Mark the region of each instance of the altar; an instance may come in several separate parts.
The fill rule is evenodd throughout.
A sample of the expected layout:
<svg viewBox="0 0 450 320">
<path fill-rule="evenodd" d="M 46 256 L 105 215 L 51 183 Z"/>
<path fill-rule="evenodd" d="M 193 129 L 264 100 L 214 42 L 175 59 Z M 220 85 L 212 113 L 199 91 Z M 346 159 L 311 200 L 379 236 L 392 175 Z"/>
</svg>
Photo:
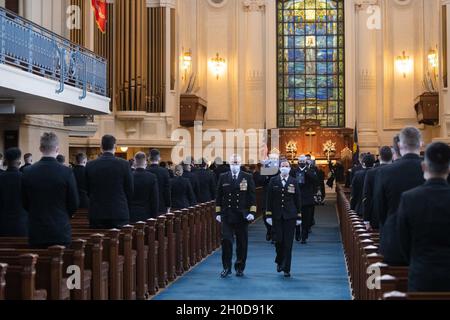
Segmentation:
<svg viewBox="0 0 450 320">
<path fill-rule="evenodd" d="M 316 159 L 317 165 L 327 165 L 329 161 L 342 161 L 345 167 L 351 166 L 352 153 L 354 141 L 354 130 L 346 128 L 322 128 L 319 120 L 305 120 L 299 128 L 285 129 L 279 129 L 279 146 L 281 154 L 287 157 L 295 163 L 299 156 L 303 154 L 309 154 Z"/>
</svg>

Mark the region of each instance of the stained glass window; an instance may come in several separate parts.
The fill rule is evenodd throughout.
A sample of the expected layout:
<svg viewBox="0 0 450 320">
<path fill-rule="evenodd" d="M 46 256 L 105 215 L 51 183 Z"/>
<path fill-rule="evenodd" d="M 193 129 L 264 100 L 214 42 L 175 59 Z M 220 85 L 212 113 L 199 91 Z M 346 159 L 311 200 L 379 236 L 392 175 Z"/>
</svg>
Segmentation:
<svg viewBox="0 0 450 320">
<path fill-rule="evenodd" d="M 344 47 L 344 0 L 277 0 L 277 21 L 278 29 L 277 33 L 278 63 L 278 127 L 283 128 L 299 127 L 304 120 L 315 119 L 320 120 L 323 127 L 345 127 L 345 104 Z"/>
</svg>

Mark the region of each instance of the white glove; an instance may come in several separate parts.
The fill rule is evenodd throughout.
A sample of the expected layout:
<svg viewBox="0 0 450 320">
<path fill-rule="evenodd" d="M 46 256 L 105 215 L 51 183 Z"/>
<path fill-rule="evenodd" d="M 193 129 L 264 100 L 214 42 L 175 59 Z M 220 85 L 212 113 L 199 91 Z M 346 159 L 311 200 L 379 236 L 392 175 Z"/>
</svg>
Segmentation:
<svg viewBox="0 0 450 320">
<path fill-rule="evenodd" d="M 220 223 L 222 222 L 221 215 L 217 215 L 216 217 L 216 221 Z"/>
<path fill-rule="evenodd" d="M 255 218 L 253 214 L 249 214 L 246 218 L 249 222 L 251 222 L 255 220 Z"/>
<path fill-rule="evenodd" d="M 300 226 L 302 223 L 302 221 L 301 220 L 297 220 L 296 222 L 296 226 Z"/>
<path fill-rule="evenodd" d="M 266 220 L 267 224 L 270 224 L 268 225 L 273 226 L 273 222 L 272 218 L 267 218 Z"/>
</svg>

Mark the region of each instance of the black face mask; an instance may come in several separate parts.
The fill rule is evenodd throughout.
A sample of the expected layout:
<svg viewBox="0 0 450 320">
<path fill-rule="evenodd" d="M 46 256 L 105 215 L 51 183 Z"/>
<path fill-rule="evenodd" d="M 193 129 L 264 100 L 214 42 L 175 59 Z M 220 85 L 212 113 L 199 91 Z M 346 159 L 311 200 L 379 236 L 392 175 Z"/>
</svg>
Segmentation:
<svg viewBox="0 0 450 320">
<path fill-rule="evenodd" d="M 306 163 L 300 163 L 299 166 L 301 168 L 305 168 L 306 167 Z"/>
</svg>

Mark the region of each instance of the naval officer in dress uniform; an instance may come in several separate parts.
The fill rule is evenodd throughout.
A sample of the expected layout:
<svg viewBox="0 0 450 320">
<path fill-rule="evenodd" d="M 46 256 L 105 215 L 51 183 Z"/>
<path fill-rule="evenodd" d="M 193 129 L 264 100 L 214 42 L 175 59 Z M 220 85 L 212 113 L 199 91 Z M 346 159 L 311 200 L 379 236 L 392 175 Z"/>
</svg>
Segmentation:
<svg viewBox="0 0 450 320">
<path fill-rule="evenodd" d="M 252 175 L 241 171 L 241 167 L 242 161 L 240 155 L 232 155 L 230 163 L 231 172 L 224 173 L 220 176 L 217 189 L 216 203 L 217 221 L 222 224 L 222 261 L 224 269 L 220 276 L 224 278 L 231 274 L 233 244 L 234 236 L 236 236 L 236 251 L 237 259 L 234 266 L 236 271 L 236 276 L 242 277 L 246 265 L 248 242 L 248 224 L 255 220 L 256 204 L 255 186 Z"/>
<path fill-rule="evenodd" d="M 271 179 L 267 188 L 266 209 L 266 220 L 269 225 L 273 226 L 274 235 L 276 244 L 276 256 L 277 272 L 284 272 L 284 277 L 290 277 L 292 250 L 296 225 L 301 226 L 301 197 L 298 183 L 294 177 L 290 176 L 291 167 L 287 159 L 280 160 L 280 174 Z"/>
</svg>

